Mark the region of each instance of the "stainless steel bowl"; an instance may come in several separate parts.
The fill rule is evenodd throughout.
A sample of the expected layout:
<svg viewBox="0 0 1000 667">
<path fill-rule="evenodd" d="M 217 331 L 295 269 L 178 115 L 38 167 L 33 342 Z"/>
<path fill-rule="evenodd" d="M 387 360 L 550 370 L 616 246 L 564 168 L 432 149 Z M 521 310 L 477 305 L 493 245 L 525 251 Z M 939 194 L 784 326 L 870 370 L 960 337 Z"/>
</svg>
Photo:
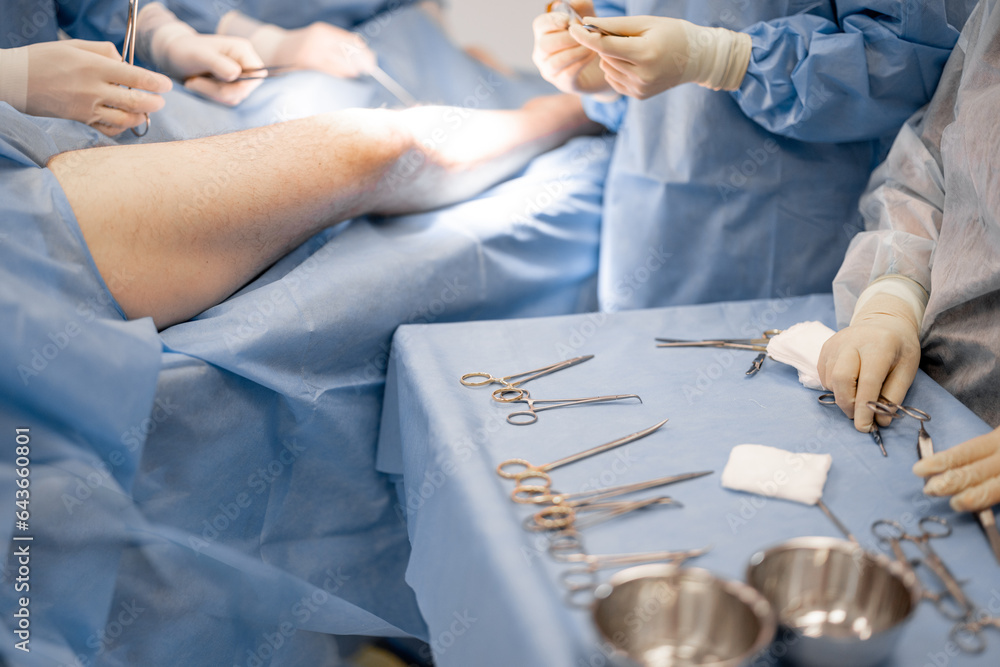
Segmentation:
<svg viewBox="0 0 1000 667">
<path fill-rule="evenodd" d="M 812 667 L 863 667 L 879 663 L 891 653 L 907 620 L 911 617 L 920 600 L 920 590 L 915 575 L 900 564 L 882 555 L 867 552 L 854 543 L 828 537 L 805 537 L 791 540 L 754 555 L 747 570 L 746 580 L 770 601 L 782 627 L 779 639 L 772 649 L 779 656 L 786 654 L 794 664 Z"/>
<path fill-rule="evenodd" d="M 695 666 L 732 667 L 747 664 L 752 657 L 769 645 L 776 630 L 776 618 L 765 598 L 750 587 L 738 582 L 719 579 L 705 570 L 693 568 L 680 569 L 670 564 L 649 564 L 626 569 L 613 575 L 608 583 L 597 589 L 593 618 L 600 633 L 616 650 L 615 659 L 621 664 L 640 665 L 644 667 L 682 667 Z"/>
</svg>

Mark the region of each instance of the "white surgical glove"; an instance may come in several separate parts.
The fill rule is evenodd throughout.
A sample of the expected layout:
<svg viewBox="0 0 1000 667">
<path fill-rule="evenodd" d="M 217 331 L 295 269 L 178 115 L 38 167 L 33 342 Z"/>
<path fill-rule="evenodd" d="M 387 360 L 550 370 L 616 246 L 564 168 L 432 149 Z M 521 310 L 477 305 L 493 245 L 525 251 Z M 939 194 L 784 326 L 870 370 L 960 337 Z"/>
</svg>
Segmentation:
<svg viewBox="0 0 1000 667">
<path fill-rule="evenodd" d="M 749 63 L 752 43 L 749 35 L 721 28 L 707 28 L 679 19 L 650 16 L 601 18 L 584 17 L 584 22 L 628 37 L 615 37 L 589 31 L 579 25 L 570 26 L 570 33 L 577 42 L 600 55 L 600 66 L 609 85 L 619 93 L 639 99 L 645 99 L 682 84 L 692 82 L 716 90 L 736 90 L 741 85 Z"/>
<path fill-rule="evenodd" d="M 927 292 L 916 282 L 899 275 L 891 275 L 874 281 L 859 297 L 850 325 L 833 336 L 823 346 L 818 366 L 821 382 L 835 394 L 837 404 L 847 416 L 853 418 L 857 429 L 863 432 L 870 432 L 874 414 L 866 402 L 879 400 L 880 395 L 895 403 L 901 403 L 915 377 L 921 354 L 919 331 L 928 297 Z M 891 417 L 879 415 L 879 425 L 886 426 L 891 422 Z"/>
<path fill-rule="evenodd" d="M 913 467 L 913 472 L 919 476 L 929 479 L 924 488 L 925 493 L 932 496 L 951 496 L 950 505 L 955 511 L 979 511 L 1000 503 L 1000 428 L 978 437 L 919 461 Z"/>
<path fill-rule="evenodd" d="M 543 78 L 563 92 L 581 94 L 595 94 L 604 97 L 617 97 L 605 77 L 598 54 L 591 49 L 581 45 L 569 32 L 570 16 L 562 12 L 548 12 L 538 16 L 533 20 L 534 43 L 532 59 Z M 582 15 L 594 14 L 594 7 L 591 0 L 576 0 L 571 3 L 575 10 Z"/>
<path fill-rule="evenodd" d="M 14 49 L 0 49 L 0 100 L 8 103 L 17 110 L 31 115 L 70 119 L 92 126 L 108 136 L 115 136 L 129 128 L 143 125 L 146 114 L 161 110 L 165 101 L 157 93 L 167 92 L 172 85 L 169 79 L 159 74 L 123 63 L 117 49 L 111 43 L 76 40 L 64 40 L 36 44 Z"/>
<path fill-rule="evenodd" d="M 137 23 L 137 49 L 144 60 L 151 62 L 160 70 L 172 77 L 184 81 L 185 87 L 218 102 L 232 106 L 240 103 L 261 84 L 261 80 L 235 81 L 246 70 L 258 70 L 265 65 L 248 40 L 242 38 L 200 34 L 159 3 L 150 3 L 139 12 Z"/>
<path fill-rule="evenodd" d="M 376 66 L 376 56 L 369 48 L 362 37 L 354 33 L 323 22 L 317 22 L 301 29 L 287 30 L 271 24 L 263 23 L 234 10 L 222 17 L 217 27 L 217 34 L 243 37 L 249 40 L 268 66 L 281 66 L 315 70 L 343 78 L 352 78 L 371 71 Z"/>
</svg>

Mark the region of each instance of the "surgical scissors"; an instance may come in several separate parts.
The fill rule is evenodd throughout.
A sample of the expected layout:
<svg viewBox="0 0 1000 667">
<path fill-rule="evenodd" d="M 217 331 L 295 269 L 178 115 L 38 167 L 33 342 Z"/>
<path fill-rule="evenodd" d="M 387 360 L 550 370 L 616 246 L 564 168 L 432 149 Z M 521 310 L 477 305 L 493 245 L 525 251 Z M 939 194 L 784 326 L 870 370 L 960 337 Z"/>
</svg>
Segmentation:
<svg viewBox="0 0 1000 667">
<path fill-rule="evenodd" d="M 557 0 L 548 4 L 546 8 L 546 12 L 550 12 L 565 13 L 570 17 L 570 21 L 578 23 L 585 29 L 591 32 L 595 32 L 605 36 L 622 37 L 628 37 L 628 35 L 624 35 L 604 29 L 592 24 L 583 23 L 583 19 L 570 3 L 563 0 Z"/>
<path fill-rule="evenodd" d="M 128 12 L 126 26 L 126 33 L 122 53 L 122 62 L 132 65 L 134 64 L 134 55 L 136 39 L 138 7 L 138 0 L 128 0 Z M 149 114 L 145 113 L 146 124 L 142 133 L 139 133 L 134 127 L 130 128 L 131 132 L 137 137 L 143 137 L 148 133 L 151 123 Z"/>
<path fill-rule="evenodd" d="M 584 404 L 610 402 L 635 398 L 642 404 L 641 398 L 637 394 L 612 395 L 572 399 L 533 399 L 527 390 L 518 389 L 521 393 L 520 397 L 508 402 L 520 402 L 528 404 L 527 410 L 515 411 L 506 416 L 507 422 L 514 425 L 529 425 L 538 421 L 537 413 L 541 411 Z"/>
<path fill-rule="evenodd" d="M 498 378 L 487 372 L 473 372 L 462 375 L 460 379 L 461 384 L 468 387 L 478 387 L 493 384 L 500 384 L 502 388 L 494 390 L 493 395 L 494 400 L 501 402 L 511 402 L 520 398 L 524 395 L 524 390 L 517 387 L 522 384 L 546 375 L 591 360 L 595 355 L 584 355 L 520 373 L 516 373 Z M 477 381 L 472 381 L 473 377 L 482 379 Z M 512 382 L 517 377 L 522 379 Z"/>
<path fill-rule="evenodd" d="M 516 480 L 519 485 L 526 479 L 542 479 L 544 488 L 551 488 L 551 478 L 548 473 L 555 469 L 610 450 L 624 445 L 647 436 L 656 431 L 669 421 L 667 418 L 656 424 L 634 433 L 615 440 L 562 458 L 552 462 L 537 466 L 521 458 L 514 458 L 504 461 L 497 466 L 496 471 L 503 478 Z M 515 473 L 506 469 L 519 465 L 522 469 Z"/>
<path fill-rule="evenodd" d="M 769 340 L 783 331 L 779 329 L 771 329 L 763 332 L 762 336 L 757 338 L 689 340 L 666 338 L 656 338 L 658 348 L 679 347 L 718 347 L 753 350 L 759 352 L 766 352 Z"/>
<path fill-rule="evenodd" d="M 872 439 L 880 449 L 883 456 L 887 458 L 887 454 L 881 434 L 880 428 L 877 423 L 873 420 L 869 433 Z M 825 406 L 837 406 L 834 393 L 823 393 L 817 397 L 818 402 Z"/>
</svg>

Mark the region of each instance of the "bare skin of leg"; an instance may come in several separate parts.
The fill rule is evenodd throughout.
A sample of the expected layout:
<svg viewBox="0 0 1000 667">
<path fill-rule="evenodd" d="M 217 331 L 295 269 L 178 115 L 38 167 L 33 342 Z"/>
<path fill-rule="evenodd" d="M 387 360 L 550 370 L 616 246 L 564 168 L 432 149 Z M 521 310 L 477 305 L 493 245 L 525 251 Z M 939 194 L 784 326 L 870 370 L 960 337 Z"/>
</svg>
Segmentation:
<svg viewBox="0 0 1000 667">
<path fill-rule="evenodd" d="M 597 132 L 575 97 L 562 95 L 535 99 L 516 111 L 477 111 L 440 107 L 421 107 L 400 111 L 352 109 L 252 130 L 191 141 L 87 149 L 55 156 L 48 165 L 64 190 L 98 268 L 129 318 L 151 316 L 159 329 L 186 320 L 229 296 L 283 255 L 326 226 L 366 213 L 399 213 L 429 210 L 465 199 L 519 171 L 532 157 L 561 144 L 574 135 Z"/>
</svg>

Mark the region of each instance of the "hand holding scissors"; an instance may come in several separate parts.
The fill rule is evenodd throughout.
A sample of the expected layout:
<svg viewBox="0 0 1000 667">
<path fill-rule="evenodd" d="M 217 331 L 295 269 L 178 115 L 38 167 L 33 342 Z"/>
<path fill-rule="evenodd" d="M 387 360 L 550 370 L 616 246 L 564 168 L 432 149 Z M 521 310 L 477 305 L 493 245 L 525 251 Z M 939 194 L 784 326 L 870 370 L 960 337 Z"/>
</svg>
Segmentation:
<svg viewBox="0 0 1000 667">
<path fill-rule="evenodd" d="M 883 456 L 887 458 L 887 452 L 885 448 L 878 423 L 873 420 L 869 432 L 872 439 L 880 449 Z M 821 405 L 837 407 L 834 393 L 823 393 L 816 398 Z"/>
</svg>

